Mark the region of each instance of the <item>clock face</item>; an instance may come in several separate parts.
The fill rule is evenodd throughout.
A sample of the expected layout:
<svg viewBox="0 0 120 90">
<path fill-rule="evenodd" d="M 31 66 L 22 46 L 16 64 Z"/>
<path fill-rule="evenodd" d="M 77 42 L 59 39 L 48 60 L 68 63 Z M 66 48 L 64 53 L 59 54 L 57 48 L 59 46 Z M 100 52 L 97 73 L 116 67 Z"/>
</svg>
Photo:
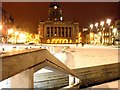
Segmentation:
<svg viewBox="0 0 120 90">
<path fill-rule="evenodd" d="M 63 19 L 63 17 L 60 17 L 61 22 Z"/>
<path fill-rule="evenodd" d="M 54 9 L 57 9 L 57 6 L 54 6 Z"/>
</svg>

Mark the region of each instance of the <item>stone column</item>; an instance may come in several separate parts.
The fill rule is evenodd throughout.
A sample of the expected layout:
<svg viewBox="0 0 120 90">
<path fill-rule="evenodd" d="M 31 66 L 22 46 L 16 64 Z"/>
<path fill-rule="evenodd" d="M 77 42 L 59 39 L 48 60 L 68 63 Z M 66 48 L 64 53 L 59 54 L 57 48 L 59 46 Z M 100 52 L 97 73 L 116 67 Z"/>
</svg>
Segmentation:
<svg viewBox="0 0 120 90">
<path fill-rule="evenodd" d="M 62 34 L 62 27 L 60 27 L 60 37 L 64 36 Z"/>
<path fill-rule="evenodd" d="M 34 88 L 34 84 L 33 75 L 34 77 L 33 73 L 34 75 L 33 69 L 28 69 L 12 77 L 11 78 L 10 83 L 11 81 L 11 88 Z"/>
<path fill-rule="evenodd" d="M 62 26 L 62 32 L 63 38 L 65 36 L 64 33 L 64 28 Z"/>
<path fill-rule="evenodd" d="M 68 38 L 70 34 L 69 33 L 69 26 L 68 29 Z"/>
<path fill-rule="evenodd" d="M 73 35 L 73 28 L 71 26 L 71 38 Z"/>
<path fill-rule="evenodd" d="M 75 84 L 77 84 L 81 82 L 80 79 L 79 80 L 76 76 L 75 79 Z"/>
<path fill-rule="evenodd" d="M 55 37 L 55 27 L 53 27 L 53 37 Z"/>
<path fill-rule="evenodd" d="M 58 26 L 57 29 L 57 38 L 59 36 L 58 33 Z"/>
<path fill-rule="evenodd" d="M 66 35 L 68 38 L 68 26 L 66 29 Z"/>
<path fill-rule="evenodd" d="M 49 27 L 49 37 L 51 37 L 51 27 Z"/>
<path fill-rule="evenodd" d="M 64 26 L 64 37 L 66 37 L 66 28 Z"/>
<path fill-rule="evenodd" d="M 44 31 L 43 32 L 45 33 L 43 33 L 46 38 L 47 36 L 47 27 L 44 27 Z"/>
<path fill-rule="evenodd" d="M 75 77 L 71 75 L 69 75 L 69 86 L 72 85 L 74 85 L 75 81 Z"/>
</svg>

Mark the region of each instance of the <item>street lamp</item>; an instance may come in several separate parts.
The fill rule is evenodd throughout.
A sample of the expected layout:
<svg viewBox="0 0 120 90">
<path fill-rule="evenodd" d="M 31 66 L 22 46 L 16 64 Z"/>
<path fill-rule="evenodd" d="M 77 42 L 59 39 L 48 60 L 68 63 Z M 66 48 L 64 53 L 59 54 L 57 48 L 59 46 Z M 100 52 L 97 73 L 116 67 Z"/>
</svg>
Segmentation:
<svg viewBox="0 0 120 90">
<path fill-rule="evenodd" d="M 109 30 L 109 45 L 110 43 L 111 37 L 110 36 L 111 34 L 110 29 L 111 19 L 107 19 L 106 22 L 107 23 L 109 27 L 108 26 Z"/>
<path fill-rule="evenodd" d="M 20 33 L 19 36 L 20 40 L 19 41 L 20 43 L 24 43 L 28 40 L 26 39 L 27 37 L 25 33 L 24 33 Z"/>
<path fill-rule="evenodd" d="M 111 19 L 107 19 L 106 22 L 109 26 L 111 23 Z"/>
<path fill-rule="evenodd" d="M 94 39 L 94 38 L 93 29 L 92 31 L 93 27 L 93 24 L 90 24 L 90 42 L 93 43 Z"/>
<path fill-rule="evenodd" d="M 8 35 L 12 34 L 14 30 L 12 28 L 8 30 Z"/>
<path fill-rule="evenodd" d="M 93 24 L 90 24 L 90 28 L 93 29 Z"/>
<path fill-rule="evenodd" d="M 118 38 L 117 32 L 117 28 L 114 28 L 112 32 L 113 32 L 113 36 L 112 40 L 113 46 L 115 43 L 116 38 Z"/>
<path fill-rule="evenodd" d="M 15 34 L 15 43 L 17 43 L 17 37 L 19 33 L 17 30 L 14 34 Z"/>
<path fill-rule="evenodd" d="M 95 23 L 95 27 L 98 28 L 98 23 Z"/>
<path fill-rule="evenodd" d="M 104 25 L 104 21 L 101 21 L 100 24 L 103 28 Z"/>
<path fill-rule="evenodd" d="M 12 28 L 10 29 L 8 29 L 7 34 L 7 42 L 11 42 L 9 40 L 11 39 L 11 35 L 14 31 Z"/>
<path fill-rule="evenodd" d="M 105 41 L 103 36 L 104 32 L 103 30 L 106 28 L 103 28 L 105 22 L 103 21 L 101 21 L 100 24 L 102 26 L 101 33 L 101 43 L 103 44 Z"/>
<path fill-rule="evenodd" d="M 17 30 L 15 33 L 15 35 L 16 37 L 19 33 Z"/>
<path fill-rule="evenodd" d="M 117 28 L 114 28 L 113 31 L 114 37 L 117 32 Z"/>
<path fill-rule="evenodd" d="M 2 29 L 2 25 L 0 23 L 0 31 Z"/>
<path fill-rule="evenodd" d="M 1 39 L 2 31 L 2 24 L 0 24 L 0 42 L 2 42 L 2 37 Z"/>
</svg>

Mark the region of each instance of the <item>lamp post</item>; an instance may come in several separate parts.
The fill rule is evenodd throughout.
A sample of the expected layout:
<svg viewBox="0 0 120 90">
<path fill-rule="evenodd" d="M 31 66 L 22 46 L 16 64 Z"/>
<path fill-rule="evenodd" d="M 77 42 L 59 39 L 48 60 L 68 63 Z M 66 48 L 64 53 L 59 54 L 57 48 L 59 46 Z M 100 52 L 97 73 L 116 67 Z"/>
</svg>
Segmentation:
<svg viewBox="0 0 120 90">
<path fill-rule="evenodd" d="M 14 32 L 13 28 L 9 28 L 11 29 L 8 29 L 7 36 L 7 42 L 9 42 L 10 37 L 13 32 Z"/>
<path fill-rule="evenodd" d="M 104 21 L 101 21 L 100 24 L 103 28 L 104 25 Z"/>
<path fill-rule="evenodd" d="M 95 27 L 98 28 L 98 23 L 95 23 Z"/>
<path fill-rule="evenodd" d="M 17 37 L 19 33 L 17 30 L 14 34 L 15 36 L 15 43 L 17 43 Z"/>
<path fill-rule="evenodd" d="M 115 45 L 115 41 L 117 37 L 118 38 L 117 32 L 117 28 L 114 28 L 112 32 L 113 32 L 113 41 L 112 39 L 113 45 Z"/>
<path fill-rule="evenodd" d="M 109 44 L 111 44 L 111 33 L 110 29 L 111 19 L 107 19 L 106 22 L 108 25 L 108 30 L 109 28 L 108 32 L 109 34 L 108 33 L 109 36 L 109 40 L 108 38 L 109 42 L 108 40 Z"/>
<path fill-rule="evenodd" d="M 117 30 L 117 28 L 114 28 L 113 30 L 113 34 L 115 37 Z"/>
<path fill-rule="evenodd" d="M 104 21 L 101 21 L 100 24 L 102 28 L 101 31 L 101 38 L 102 40 L 101 41 L 103 45 L 105 41 L 104 37 L 105 39 L 104 35 L 104 31 L 103 27 L 104 25 Z"/>
<path fill-rule="evenodd" d="M 94 36 L 93 33 L 93 24 L 90 24 L 90 43 L 94 42 L 93 41 Z"/>
<path fill-rule="evenodd" d="M 96 30 L 95 31 L 95 35 L 94 40 L 95 38 L 95 44 L 98 44 L 100 40 L 99 41 L 98 30 L 98 23 L 95 23 Z"/>
<path fill-rule="evenodd" d="M 2 42 L 2 24 L 0 24 L 0 42 Z"/>
<path fill-rule="evenodd" d="M 2 29 L 2 25 L 0 23 L 0 31 Z"/>
</svg>

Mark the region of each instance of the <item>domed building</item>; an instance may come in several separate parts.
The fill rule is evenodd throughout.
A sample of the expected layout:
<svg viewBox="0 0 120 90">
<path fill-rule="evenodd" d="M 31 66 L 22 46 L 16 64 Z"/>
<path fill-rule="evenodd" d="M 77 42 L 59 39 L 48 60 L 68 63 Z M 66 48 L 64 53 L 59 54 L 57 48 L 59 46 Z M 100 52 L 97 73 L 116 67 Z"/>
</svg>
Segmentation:
<svg viewBox="0 0 120 90">
<path fill-rule="evenodd" d="M 78 22 L 68 21 L 64 21 L 63 18 L 61 6 L 59 3 L 52 2 L 54 3 L 50 3 L 48 14 L 48 19 L 47 21 L 43 21 L 39 22 L 38 28 L 38 32 L 40 36 L 41 43 L 49 44 L 56 43 L 62 44 L 63 43 L 78 43 L 78 38 L 79 28 L 79 24 Z"/>
</svg>

